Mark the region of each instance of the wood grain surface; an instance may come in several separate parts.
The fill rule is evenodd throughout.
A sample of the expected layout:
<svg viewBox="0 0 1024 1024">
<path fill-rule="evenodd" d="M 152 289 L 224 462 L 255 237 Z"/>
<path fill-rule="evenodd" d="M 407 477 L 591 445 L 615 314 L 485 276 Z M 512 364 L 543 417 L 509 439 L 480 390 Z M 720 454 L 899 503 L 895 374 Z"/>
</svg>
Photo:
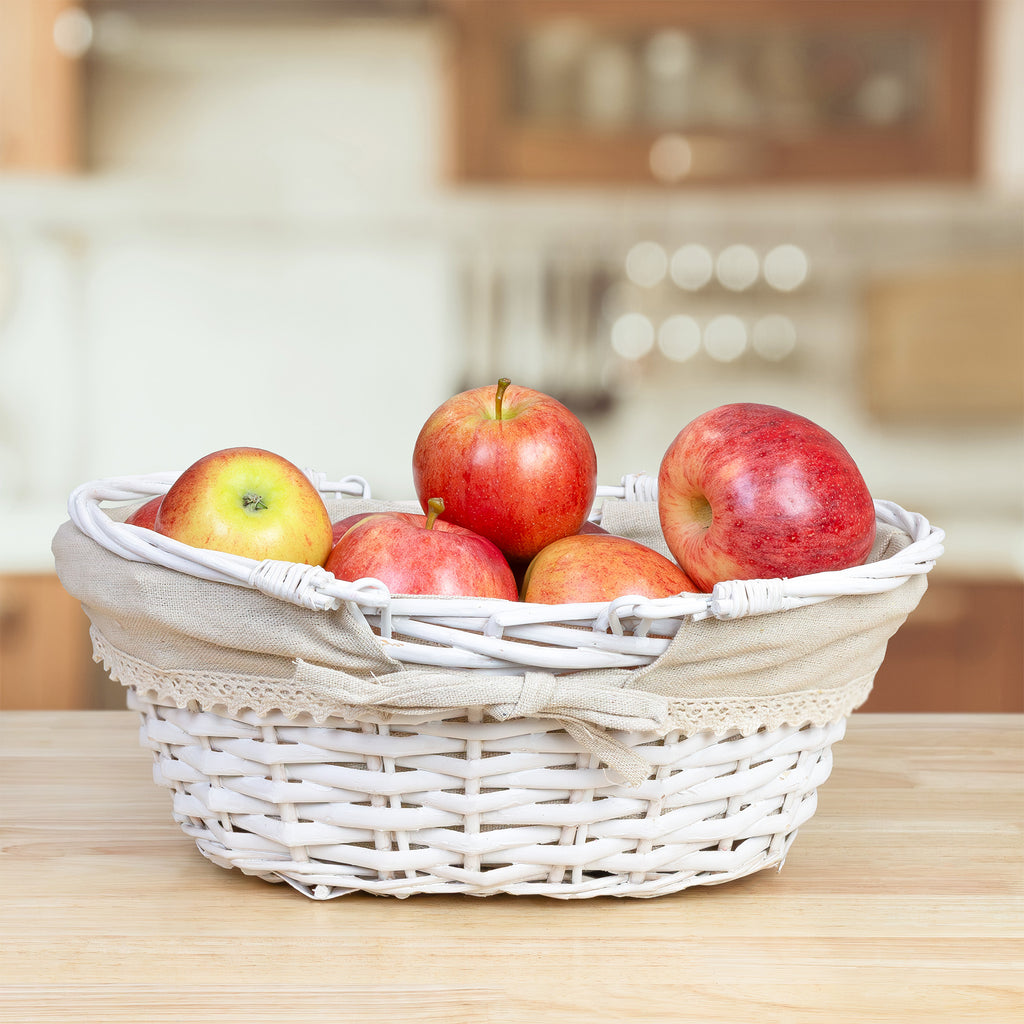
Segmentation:
<svg viewBox="0 0 1024 1024">
<path fill-rule="evenodd" d="M 1024 715 L 854 715 L 813 818 L 802 828 L 783 870 L 649 900 L 420 896 L 406 900 L 354 895 L 318 904 L 287 888 L 220 869 L 205 861 L 171 819 L 169 795 L 152 783 L 148 753 L 138 746 L 135 716 L 128 712 L 6 712 L 0 720 L 0 1023 L 131 1024 L 191 1021 L 358 1024 L 371 1021 L 495 1024 L 583 1022 L 877 1022 L 910 1021 L 1011 1023 L 1024 1020 L 1024 855 Z"/>
</svg>

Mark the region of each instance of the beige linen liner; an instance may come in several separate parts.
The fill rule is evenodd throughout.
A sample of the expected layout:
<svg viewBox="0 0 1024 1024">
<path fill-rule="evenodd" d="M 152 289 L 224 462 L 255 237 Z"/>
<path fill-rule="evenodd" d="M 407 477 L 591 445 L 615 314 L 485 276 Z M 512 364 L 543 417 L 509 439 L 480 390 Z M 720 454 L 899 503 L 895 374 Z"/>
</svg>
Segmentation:
<svg viewBox="0 0 1024 1024">
<path fill-rule="evenodd" d="M 866 699 L 889 640 L 918 603 L 927 586 L 925 574 L 914 575 L 894 589 L 879 594 L 844 596 L 799 608 L 731 620 L 684 620 L 663 654 L 640 668 L 590 669 L 558 674 L 530 670 L 493 675 L 478 670 L 411 667 L 392 658 L 359 611 L 344 602 L 336 612 L 306 609 L 254 590 L 200 579 L 161 566 L 125 559 L 105 549 L 68 521 L 61 526 L 52 542 L 57 572 L 66 590 L 81 602 L 91 622 L 95 657 L 122 683 L 174 706 L 265 715 L 275 710 L 290 718 L 307 715 L 319 723 L 334 716 L 351 721 L 424 721 L 451 709 L 479 709 L 492 719 L 537 718 L 556 720 L 584 747 L 635 784 L 648 775 L 649 766 L 614 733 L 751 733 L 784 725 L 825 725 L 848 715 Z M 607 500 L 601 521 L 611 532 L 632 537 L 665 552 L 654 502 Z M 905 532 L 880 522 L 870 562 L 890 557 L 912 542 Z M 327 501 L 333 520 L 360 510 L 409 509 L 411 504 L 355 499 Z M 133 506 L 120 506 L 109 513 L 122 521 Z"/>
</svg>

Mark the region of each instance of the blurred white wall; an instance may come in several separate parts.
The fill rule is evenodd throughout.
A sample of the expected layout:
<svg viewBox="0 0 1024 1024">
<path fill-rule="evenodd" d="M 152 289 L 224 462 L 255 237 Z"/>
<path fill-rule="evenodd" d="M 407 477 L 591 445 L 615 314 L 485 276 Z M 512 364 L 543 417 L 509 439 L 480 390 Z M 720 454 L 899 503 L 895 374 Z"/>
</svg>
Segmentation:
<svg viewBox="0 0 1024 1024">
<path fill-rule="evenodd" d="M 382 492 L 409 494 L 411 439 L 428 413 L 446 396 L 457 369 L 447 237 L 431 227 L 422 202 L 437 184 L 442 47 L 431 23 L 336 22 L 239 28 L 116 14 L 98 17 L 88 87 L 89 174 L 70 181 L 0 179 L 0 274 L 6 286 L 0 347 L 0 505 L 22 525 L 6 561 L 33 564 L 49 556 L 41 542 L 74 483 L 93 477 L 181 468 L 208 451 L 238 443 L 265 446 L 332 476 L 362 473 Z"/>
<path fill-rule="evenodd" d="M 999 0 L 999 30 L 991 32 L 983 182 L 976 188 L 764 194 L 571 194 L 451 192 L 442 184 L 445 36 L 431 20 L 341 21 L 224 28 L 153 15 L 137 20 L 114 12 L 97 20 L 88 89 L 90 173 L 67 181 L 0 179 L 0 512 L 6 520 L 0 567 L 43 567 L 69 489 L 93 477 L 182 468 L 208 451 L 234 444 L 262 445 L 331 475 L 363 474 L 380 496 L 411 497 L 410 457 L 415 436 L 425 416 L 459 384 L 466 357 L 458 282 L 463 263 L 486 252 L 599 234 L 613 256 L 660 229 L 709 244 L 801 242 L 811 251 L 820 288 L 799 309 L 808 344 L 801 372 L 757 375 L 725 368 L 649 378 L 619 366 L 622 400 L 610 416 L 590 419 L 606 483 L 637 469 L 655 472 L 665 445 L 691 416 L 722 401 L 754 398 L 792 406 L 836 430 L 862 463 L 875 492 L 962 523 L 965 554 L 991 569 L 1009 542 L 1019 546 L 1021 439 L 1013 425 L 969 431 L 886 428 L 869 420 L 856 390 L 857 290 L 865 274 L 958 248 L 1021 248 L 1021 63 L 1006 34 L 1022 20 L 1020 0 Z M 1014 571 L 1024 571 L 1024 552 L 1001 558 Z"/>
</svg>

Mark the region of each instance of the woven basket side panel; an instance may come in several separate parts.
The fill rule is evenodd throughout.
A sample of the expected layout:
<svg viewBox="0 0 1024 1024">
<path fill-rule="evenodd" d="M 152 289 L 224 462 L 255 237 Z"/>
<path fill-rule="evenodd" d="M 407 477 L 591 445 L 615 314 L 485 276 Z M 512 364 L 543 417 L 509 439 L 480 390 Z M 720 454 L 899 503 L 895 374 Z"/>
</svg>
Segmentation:
<svg viewBox="0 0 1024 1024">
<path fill-rule="evenodd" d="M 174 816 L 207 857 L 224 866 L 310 888 L 408 895 L 413 892 L 537 892 L 549 895 L 646 894 L 729 878 L 781 860 L 796 830 L 814 812 L 816 788 L 827 778 L 836 730 L 784 730 L 725 740 L 675 735 L 644 743 L 655 773 L 637 789 L 611 785 L 592 757 L 552 723 L 523 721 L 518 730 L 451 717 L 408 731 L 381 725 L 250 724 L 212 714 L 158 706 L 136 699 L 144 715 L 143 734 L 154 754 L 157 779 L 172 790 Z"/>
</svg>

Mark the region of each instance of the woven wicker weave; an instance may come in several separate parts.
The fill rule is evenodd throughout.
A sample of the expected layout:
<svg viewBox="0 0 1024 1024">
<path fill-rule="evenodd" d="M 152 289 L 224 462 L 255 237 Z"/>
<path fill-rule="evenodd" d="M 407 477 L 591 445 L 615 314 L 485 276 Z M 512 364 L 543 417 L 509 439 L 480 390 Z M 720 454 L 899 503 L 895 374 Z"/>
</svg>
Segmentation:
<svg viewBox="0 0 1024 1024">
<path fill-rule="evenodd" d="M 593 756 L 580 750 L 556 723 L 528 719 L 501 723 L 475 721 L 464 711 L 419 724 L 355 725 L 336 720 L 320 725 L 246 715 L 230 718 L 153 704 L 132 693 L 130 703 L 143 714 L 142 741 L 154 751 L 156 782 L 173 790 L 173 816 L 211 862 L 272 881 L 283 881 L 319 900 L 357 890 L 400 897 L 416 893 L 529 894 L 573 898 L 607 895 L 646 897 L 730 880 L 782 862 L 798 828 L 814 814 L 817 789 L 830 775 L 832 744 L 843 736 L 845 721 L 809 729 L 782 728 L 745 737 L 683 736 L 647 737 L 645 755 L 657 765 L 654 776 L 637 788 L 610 785 Z"/>
<path fill-rule="evenodd" d="M 570 899 L 603 895 L 647 897 L 737 878 L 782 862 L 798 828 L 814 814 L 817 790 L 831 769 L 831 746 L 844 735 L 845 718 L 822 725 L 764 727 L 755 732 L 617 733 L 614 740 L 641 753 L 654 770 L 640 785 L 624 785 L 554 719 L 519 717 L 497 722 L 468 707 L 363 722 L 182 707 L 135 686 L 128 702 L 140 712 L 142 742 L 154 752 L 154 779 L 173 793 L 173 816 L 210 861 L 325 899 L 356 891 L 403 897 L 417 893 L 534 894 Z M 942 549 L 943 532 L 889 502 L 875 502 L 878 518 L 909 533 L 912 541 L 897 557 L 848 570 L 786 580 L 730 582 L 714 592 L 653 601 L 628 596 L 609 605 L 546 605 L 390 596 L 378 581 L 341 582 L 317 567 L 259 562 L 189 547 L 111 519 L 101 503 L 134 500 L 167 490 L 173 474 L 95 481 L 72 493 L 70 518 L 82 532 L 121 557 L 164 566 L 195 577 L 249 587 L 315 611 L 350 604 L 375 628 L 397 660 L 416 665 L 508 673 L 632 667 L 653 663 L 684 620 L 737 617 L 802 607 L 842 595 L 886 592 L 931 568 Z M 641 476 L 599 491 L 599 497 L 653 498 L 653 482 Z M 368 488 L 359 477 L 333 483 L 311 473 L 322 492 L 368 498 Z"/>
</svg>

